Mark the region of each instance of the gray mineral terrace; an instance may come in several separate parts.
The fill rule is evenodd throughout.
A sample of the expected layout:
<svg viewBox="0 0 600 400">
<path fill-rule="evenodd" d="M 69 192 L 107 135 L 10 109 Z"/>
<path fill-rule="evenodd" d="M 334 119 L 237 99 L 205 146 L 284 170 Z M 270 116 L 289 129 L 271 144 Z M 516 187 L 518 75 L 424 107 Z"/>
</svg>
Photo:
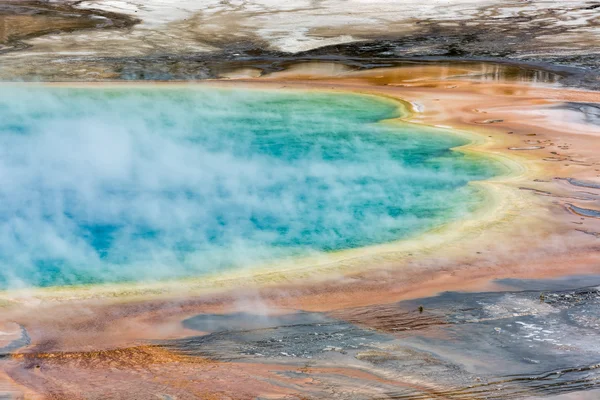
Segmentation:
<svg viewBox="0 0 600 400">
<path fill-rule="evenodd" d="M 586 284 L 600 284 L 600 277 L 575 277 L 554 280 L 524 280 L 508 279 L 499 281 L 509 289 L 503 292 L 469 293 L 447 292 L 435 297 L 345 310 L 326 314 L 301 312 L 271 315 L 243 313 L 220 315 L 201 314 L 184 321 L 185 327 L 206 333 L 203 335 L 159 344 L 170 350 L 190 356 L 207 358 L 219 361 L 294 365 L 309 368 L 342 365 L 373 372 L 380 376 L 400 376 L 405 380 L 423 381 L 434 375 L 439 388 L 434 385 L 425 392 L 411 389 L 403 389 L 383 384 L 371 388 L 372 393 L 380 392 L 382 399 L 430 399 L 432 394 L 445 399 L 469 399 L 474 398 L 497 399 L 549 396 L 595 388 L 600 377 L 600 350 L 596 344 L 600 330 L 600 292 L 597 286 L 580 286 Z M 341 382 L 330 376 L 330 384 L 353 386 L 350 381 Z M 357 398 L 349 394 L 338 398 Z"/>
</svg>

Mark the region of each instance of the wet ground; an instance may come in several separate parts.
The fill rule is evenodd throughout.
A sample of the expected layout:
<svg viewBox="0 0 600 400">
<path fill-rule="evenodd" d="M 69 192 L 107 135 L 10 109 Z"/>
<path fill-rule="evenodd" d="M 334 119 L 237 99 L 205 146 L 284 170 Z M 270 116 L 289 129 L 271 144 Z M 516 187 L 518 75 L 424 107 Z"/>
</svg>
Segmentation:
<svg viewBox="0 0 600 400">
<path fill-rule="evenodd" d="M 568 279 L 543 281 L 504 280 L 499 283 L 513 289 L 505 292 L 477 293 L 445 293 L 435 297 L 386 305 L 343 310 L 328 315 L 315 313 L 290 313 L 271 316 L 242 313 L 223 315 L 199 315 L 183 322 L 186 327 L 207 334 L 160 344 L 170 351 L 188 356 L 206 358 L 223 362 L 257 363 L 312 368 L 322 368 L 336 366 L 367 372 L 392 381 L 415 383 L 417 387 L 395 386 L 370 380 L 361 382 L 381 399 L 470 399 L 474 398 L 501 399 L 545 396 L 600 389 L 600 347 L 596 344 L 600 333 L 600 290 L 600 277 L 573 277 Z M 354 398 L 352 393 L 341 392 L 339 398 Z M 303 373 L 310 378 L 310 370 Z"/>
<path fill-rule="evenodd" d="M 552 280 L 505 279 L 496 282 L 497 291 L 484 293 L 448 292 L 432 297 L 387 304 L 343 309 L 326 313 L 296 311 L 288 309 L 272 309 L 254 299 L 249 309 L 227 313 L 198 314 L 180 321 L 188 336 L 175 339 L 153 340 L 131 347 L 99 349 L 82 343 L 79 350 L 64 351 L 52 341 L 30 344 L 30 333 L 18 326 L 4 327 L 12 336 L 2 343 L 0 365 L 12 383 L 5 385 L 0 374 L 0 394 L 11 391 L 18 393 L 15 383 L 55 398 L 100 398 L 255 399 L 466 399 L 591 398 L 600 390 L 600 348 L 597 343 L 600 332 L 600 276 L 575 276 Z"/>
</svg>

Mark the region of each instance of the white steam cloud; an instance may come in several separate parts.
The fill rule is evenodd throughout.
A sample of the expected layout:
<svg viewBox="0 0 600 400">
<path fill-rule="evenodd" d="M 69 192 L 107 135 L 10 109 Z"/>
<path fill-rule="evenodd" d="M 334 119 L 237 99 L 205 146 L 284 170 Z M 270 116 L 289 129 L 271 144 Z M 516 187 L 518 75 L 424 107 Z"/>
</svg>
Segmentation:
<svg viewBox="0 0 600 400">
<path fill-rule="evenodd" d="M 31 89 L 13 88 L 0 94 L 0 285 L 5 287 L 169 278 L 261 262 L 295 254 L 349 247 L 388 240 L 434 225 L 450 213 L 460 213 L 469 210 L 467 181 L 484 176 L 474 161 L 451 155 L 445 149 L 458 143 L 453 138 L 431 135 L 424 138 L 374 123 L 393 114 L 392 105 L 357 96 L 264 93 L 249 91 L 150 89 L 120 90 Z"/>
</svg>

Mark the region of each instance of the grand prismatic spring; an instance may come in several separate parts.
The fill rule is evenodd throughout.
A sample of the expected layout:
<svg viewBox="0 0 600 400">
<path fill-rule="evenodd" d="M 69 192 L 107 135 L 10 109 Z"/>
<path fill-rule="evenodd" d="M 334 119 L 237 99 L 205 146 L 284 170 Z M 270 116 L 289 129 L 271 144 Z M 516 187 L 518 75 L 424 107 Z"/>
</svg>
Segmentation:
<svg viewBox="0 0 600 400">
<path fill-rule="evenodd" d="M 399 116 L 398 105 L 384 99 L 356 95 L 199 89 L 54 89 L 10 89 L 2 95 L 2 160 L 6 179 L 3 185 L 2 280 L 4 288 L 23 286 L 51 286 L 188 277 L 275 261 L 279 258 L 342 250 L 399 240 L 465 215 L 480 201 L 477 190 L 467 183 L 493 175 L 493 163 L 449 150 L 467 141 L 440 129 L 383 121 Z"/>
<path fill-rule="evenodd" d="M 600 184 L 600 5 L 592 1 L 408 0 L 248 1 L 10 0 L 0 2 L 0 399 L 245 399 L 273 400 L 522 399 L 600 399 Z"/>
</svg>

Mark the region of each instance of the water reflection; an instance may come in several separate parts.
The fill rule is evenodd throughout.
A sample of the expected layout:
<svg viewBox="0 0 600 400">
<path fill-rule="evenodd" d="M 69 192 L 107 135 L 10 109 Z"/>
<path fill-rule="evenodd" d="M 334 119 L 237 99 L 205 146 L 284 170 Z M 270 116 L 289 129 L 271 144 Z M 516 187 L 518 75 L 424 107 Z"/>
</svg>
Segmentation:
<svg viewBox="0 0 600 400">
<path fill-rule="evenodd" d="M 270 78 L 303 79 L 337 79 L 359 78 L 375 85 L 395 85 L 417 83 L 422 81 L 464 79 L 486 82 L 517 82 L 539 84 L 556 84 L 562 76 L 551 72 L 527 67 L 483 62 L 398 62 L 392 67 L 376 68 L 364 70 L 337 62 L 310 61 L 288 64 L 284 70 L 265 75 Z"/>
</svg>

